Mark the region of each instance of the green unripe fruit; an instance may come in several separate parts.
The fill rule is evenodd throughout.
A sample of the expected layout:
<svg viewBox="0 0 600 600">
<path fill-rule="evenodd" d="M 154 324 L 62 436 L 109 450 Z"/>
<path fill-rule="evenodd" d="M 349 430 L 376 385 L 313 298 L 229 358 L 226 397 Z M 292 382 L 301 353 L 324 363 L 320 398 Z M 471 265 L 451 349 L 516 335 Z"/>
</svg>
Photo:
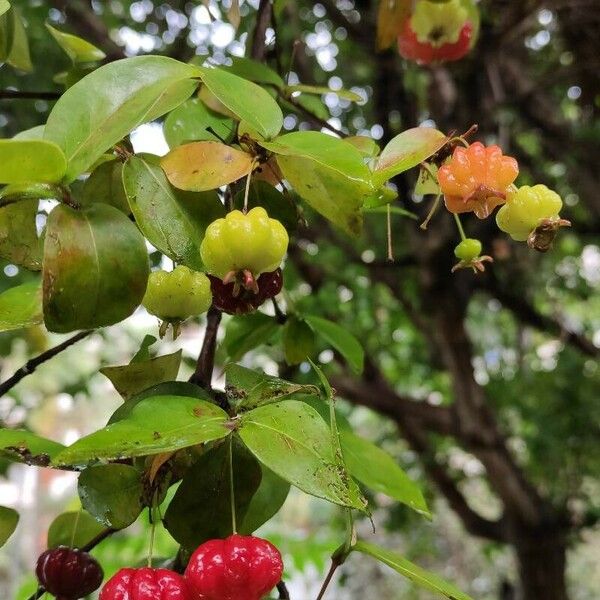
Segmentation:
<svg viewBox="0 0 600 600">
<path fill-rule="evenodd" d="M 526 241 L 531 233 L 538 227 L 543 220 L 559 219 L 559 213 L 562 207 L 562 200 L 559 195 L 542 184 L 532 186 L 522 186 L 514 192 L 508 194 L 506 204 L 497 212 L 496 221 L 499 228 L 510 235 L 515 241 Z"/>
<path fill-rule="evenodd" d="M 160 271 L 152 272 L 149 277 L 146 293 L 143 301 L 143 305 L 149 313 L 165 321 L 180 321 L 192 316 L 198 315 L 207 311 L 212 302 L 212 297 L 209 278 L 204 274 L 194 271 L 185 266 L 178 266 L 172 272 Z"/>
<path fill-rule="evenodd" d="M 482 251 L 482 245 L 480 241 L 476 239 L 468 238 L 462 241 L 455 247 L 454 252 L 455 256 L 461 260 L 469 262 L 480 256 Z"/>
<path fill-rule="evenodd" d="M 411 26 L 416 35 L 419 42 L 424 43 L 430 43 L 435 46 L 439 46 L 443 44 L 454 43 L 458 41 L 462 29 L 468 19 L 468 13 L 459 0 L 449 0 L 445 2 L 438 2 L 426 0 L 419 0 L 416 4 L 414 12 L 411 18 Z"/>
<path fill-rule="evenodd" d="M 246 214 L 236 210 L 229 212 L 226 216 L 211 223 L 207 229 L 200 250 L 202 260 L 208 272 L 222 279 L 228 274 L 247 270 L 256 278 L 262 273 L 275 271 L 279 266 L 287 250 L 289 240 L 287 232 L 283 225 L 275 219 L 270 218 L 263 207 L 255 207 Z"/>
</svg>

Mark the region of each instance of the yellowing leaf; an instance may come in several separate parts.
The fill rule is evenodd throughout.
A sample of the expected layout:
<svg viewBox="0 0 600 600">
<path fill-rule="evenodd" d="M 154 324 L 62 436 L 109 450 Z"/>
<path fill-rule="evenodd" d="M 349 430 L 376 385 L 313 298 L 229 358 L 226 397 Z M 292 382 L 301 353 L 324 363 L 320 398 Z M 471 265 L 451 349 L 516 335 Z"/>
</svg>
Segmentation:
<svg viewBox="0 0 600 600">
<path fill-rule="evenodd" d="M 246 153 L 218 142 L 203 141 L 183 145 L 174 149 L 161 160 L 161 165 L 171 184 L 180 189 L 191 191 L 205 191 L 212 190 L 237 180 L 250 172 L 253 157 Z"/>
<path fill-rule="evenodd" d="M 390 47 L 395 43 L 402 23 L 410 14 L 412 4 L 412 0 L 380 0 L 377 21 L 377 50 L 384 50 Z"/>
</svg>

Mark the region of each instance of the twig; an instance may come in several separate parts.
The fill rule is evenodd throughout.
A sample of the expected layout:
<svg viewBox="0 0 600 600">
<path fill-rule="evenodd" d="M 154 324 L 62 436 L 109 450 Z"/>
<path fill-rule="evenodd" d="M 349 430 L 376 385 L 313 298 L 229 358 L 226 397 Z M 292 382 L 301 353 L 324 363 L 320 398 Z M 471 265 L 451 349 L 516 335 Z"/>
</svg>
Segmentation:
<svg viewBox="0 0 600 600">
<path fill-rule="evenodd" d="M 212 305 L 207 314 L 207 321 L 206 330 L 202 347 L 199 355 L 195 372 L 190 378 L 189 381 L 210 391 L 214 366 L 217 336 L 222 314 L 223 313 Z"/>
<path fill-rule="evenodd" d="M 277 589 L 279 592 L 279 599 L 282 600 L 290 600 L 290 595 L 286 585 L 283 581 L 280 581 L 277 585 Z"/>
<path fill-rule="evenodd" d="M 333 556 L 331 566 L 324 581 L 316 600 L 322 600 L 329 585 L 330 584 L 337 569 L 342 563 L 338 558 L 334 557 Z"/>
<path fill-rule="evenodd" d="M 119 530 L 116 529 L 108 528 L 101 532 L 89 542 L 80 548 L 78 549 L 84 552 L 89 552 L 107 538 Z M 30 596 L 28 600 L 38 600 L 46 591 L 43 586 L 39 586 L 35 592 Z"/>
<path fill-rule="evenodd" d="M 23 91 L 17 90 L 0 90 L 0 100 L 28 99 L 41 100 L 56 100 L 60 98 L 61 94 L 60 92 Z"/>
<path fill-rule="evenodd" d="M 283 96 L 283 99 L 293 106 L 297 111 L 307 117 L 311 121 L 315 124 L 327 129 L 333 133 L 343 138 L 349 135 L 338 129 L 325 120 L 316 115 L 298 103 L 295 99 L 291 97 L 287 97 Z"/>
<path fill-rule="evenodd" d="M 267 29 L 271 23 L 272 15 L 272 5 L 271 0 L 260 0 L 260 2 L 257 13 L 257 19 L 253 37 L 250 57 L 255 60 L 263 61 L 265 57 L 266 41 L 266 33 Z"/>
<path fill-rule="evenodd" d="M 10 377 L 0 385 L 0 397 L 4 395 L 25 377 L 35 371 L 38 366 L 49 360 L 74 344 L 90 335 L 94 330 L 88 330 L 79 333 L 56 346 L 46 351 L 34 358 L 29 360 L 25 365 L 20 368 Z"/>
</svg>

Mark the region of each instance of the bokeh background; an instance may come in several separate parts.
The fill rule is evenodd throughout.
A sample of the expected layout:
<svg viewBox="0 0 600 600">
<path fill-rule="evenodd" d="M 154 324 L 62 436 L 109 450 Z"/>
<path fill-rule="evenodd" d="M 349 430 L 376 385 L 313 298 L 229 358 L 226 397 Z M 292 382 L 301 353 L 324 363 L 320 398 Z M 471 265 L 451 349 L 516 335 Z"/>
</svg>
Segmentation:
<svg viewBox="0 0 600 600">
<path fill-rule="evenodd" d="M 350 243 L 307 211 L 311 229 L 297 231 L 286 267 L 286 303 L 336 318 L 363 341 L 370 361 L 361 380 L 342 370 L 328 348 L 316 353 L 343 398 L 342 409 L 359 431 L 392 453 L 411 476 L 420 481 L 436 514 L 430 523 L 382 496 L 372 496 L 377 541 L 452 580 L 479 600 L 533 599 L 523 582 L 537 577 L 547 582 L 549 593 L 535 600 L 563 600 L 563 574 L 571 600 L 596 600 L 600 594 L 600 404 L 599 400 L 600 296 L 600 168 L 600 6 L 597 1 L 481 0 L 482 36 L 472 53 L 458 64 L 423 68 L 404 63 L 394 51 L 375 53 L 376 2 L 345 0 L 314 2 L 275 0 L 275 30 L 267 28 L 264 59 L 288 71 L 294 41 L 297 49 L 288 81 L 349 88 L 365 98 L 358 106 L 331 94 L 302 100 L 306 109 L 336 128 L 384 142 L 403 129 L 423 124 L 460 132 L 477 122 L 480 140 L 497 143 L 520 160 L 520 183 L 543 182 L 561 192 L 572 228 L 562 232 L 552 252 L 542 256 L 509 241 L 489 222 L 465 221 L 468 234 L 480 238 L 496 263 L 483 275 L 449 275 L 456 235 L 450 220 L 440 214 L 423 233 L 415 220 L 393 216 L 395 263 L 385 262 L 385 215 L 368 215 L 364 238 Z M 251 42 L 258 0 L 241 1 L 241 23 L 237 31 L 227 20 L 228 3 L 145 0 L 12 0 L 25 17 L 35 71 L 25 76 L 5 66 L 0 70 L 0 89 L 60 91 L 52 78 L 69 64 L 44 27 L 45 21 L 91 40 L 106 51 L 110 59 L 154 52 L 185 60 L 198 56 L 219 64 L 245 54 Z M 0 400 L 0 425 L 27 428 L 66 444 L 103 425 L 121 400 L 99 368 L 128 362 L 147 333 L 156 334 L 157 322 L 141 309 L 124 323 L 98 332 L 39 369 Z M 0 504 L 16 507 L 22 516 L 16 534 L 0 552 L 0 598 L 22 600 L 33 590 L 32 566 L 45 544 L 48 527 L 59 513 L 78 510 L 75 475 L 0 463 Z M 292 493 L 278 517 L 261 531 L 283 549 L 292 599 L 315 598 L 331 552 L 339 543 L 344 521 L 336 509 L 299 493 Z M 414 589 L 384 567 L 361 559 L 350 559 L 327 597 L 343 599 L 373 598 L 425 600 L 433 596 Z M 37 327 L 0 336 L 0 379 L 4 379 L 27 360 L 62 339 Z M 149 527 L 142 518 L 132 528 L 107 540 L 95 552 L 109 574 L 120 566 L 145 561 Z M 53 103 L 42 100 L 0 100 L 0 137 L 7 137 L 45 121 Z M 201 342 L 204 322 L 189 322 L 178 341 L 162 341 L 152 349 L 161 355 L 182 347 L 185 359 L 179 378 L 189 376 Z M 276 347 L 263 347 L 244 356 L 243 365 L 302 379 L 306 365 L 291 373 Z M 467 404 L 450 435 L 440 431 L 436 419 L 405 411 L 407 398 L 429 411 Z M 131 138 L 136 150 L 164 154 L 168 149 L 159 123 L 141 126 Z M 423 218 L 431 201 L 412 194 L 413 175 L 396 180 L 401 205 Z M 489 417 L 507 449 L 481 449 L 470 430 Z M 13 265 L 0 262 L 0 292 L 33 276 Z M 288 109 L 284 127 L 319 128 L 316 120 Z M 534 524 L 523 521 L 520 502 L 505 489 L 515 487 L 535 508 Z M 157 555 L 172 556 L 177 547 L 165 531 L 158 531 Z M 370 521 L 358 525 L 370 533 Z"/>
</svg>

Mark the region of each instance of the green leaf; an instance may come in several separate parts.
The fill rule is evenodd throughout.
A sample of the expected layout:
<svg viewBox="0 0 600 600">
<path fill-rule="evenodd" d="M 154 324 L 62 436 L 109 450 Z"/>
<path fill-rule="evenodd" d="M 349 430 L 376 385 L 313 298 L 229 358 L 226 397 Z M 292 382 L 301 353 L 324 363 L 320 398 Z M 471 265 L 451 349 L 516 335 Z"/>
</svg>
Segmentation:
<svg viewBox="0 0 600 600">
<path fill-rule="evenodd" d="M 19 515 L 17 511 L 11 508 L 0 506 L 0 548 L 5 544 L 14 532 L 19 522 Z"/>
<path fill-rule="evenodd" d="M 0 16 L 7 12 L 9 10 L 11 6 L 8 0 L 0 0 Z"/>
<path fill-rule="evenodd" d="M 288 365 L 296 365 L 302 363 L 314 352 L 315 338 L 313 330 L 308 326 L 304 320 L 292 316 L 289 317 L 284 326 L 282 339 L 285 358 Z"/>
<path fill-rule="evenodd" d="M 215 97 L 241 120 L 245 121 L 254 129 L 267 139 L 273 138 L 279 133 L 283 125 L 283 114 L 276 101 L 262 88 L 255 84 L 222 69 L 216 68 L 205 68 L 199 67 L 202 81 Z"/>
<path fill-rule="evenodd" d="M 221 141 L 228 143 L 232 140 L 235 133 L 236 124 L 233 119 L 219 114 L 211 110 L 198 98 L 192 98 L 170 112 L 165 121 L 163 127 L 164 134 L 168 144 L 171 149 L 186 143 L 197 141 Z M 213 134 L 209 129 L 215 132 Z"/>
<path fill-rule="evenodd" d="M 59 205 L 49 214 L 44 249 L 43 278 L 44 318 L 48 330 L 61 332 L 98 327 L 114 324 L 129 316 L 141 302 L 145 292 L 149 271 L 148 258 L 144 240 L 135 226 L 125 215 L 114 207 L 103 204 L 95 204 L 86 209 L 75 210 L 65 205 Z"/>
<path fill-rule="evenodd" d="M 201 141 L 182 145 L 172 150 L 162 158 L 160 164 L 171 184 L 179 189 L 199 192 L 213 190 L 236 181 L 249 173 L 254 160 L 250 154 L 216 141 Z"/>
<path fill-rule="evenodd" d="M 99 535 L 105 528 L 86 512 L 82 510 L 80 511 L 72 511 L 63 513 L 56 517 L 49 527 L 47 545 L 48 548 L 54 548 L 60 546 L 72 546 L 76 548 L 80 548 L 84 546 Z"/>
<path fill-rule="evenodd" d="M 315 95 L 334 94 L 341 98 L 358 103 L 363 102 L 363 97 L 356 93 L 345 89 L 339 89 L 335 90 L 324 86 L 316 86 L 310 85 L 299 84 L 295 85 L 286 86 L 286 94 L 303 93 Z"/>
<path fill-rule="evenodd" d="M 292 400 L 259 407 L 241 416 L 239 433 L 243 441 L 260 461 L 284 479 L 307 493 L 340 505 L 362 510 L 366 507 L 356 484 L 340 465 L 332 449 L 330 429 L 319 414 L 306 403 Z"/>
<path fill-rule="evenodd" d="M 155 336 L 146 334 L 137 352 L 131 360 L 130 364 L 147 361 L 151 359 L 149 348 L 158 341 Z"/>
<path fill-rule="evenodd" d="M 0 457 L 16 462 L 21 462 L 34 465 L 45 466 L 49 464 L 52 458 L 64 449 L 63 445 L 53 441 L 46 439 L 26 430 L 0 428 Z"/>
<path fill-rule="evenodd" d="M 388 208 L 391 214 L 412 219 L 413 220 L 419 220 L 419 216 L 412 212 L 397 206 L 377 206 L 375 207 L 362 209 L 364 213 L 381 214 L 387 214 Z"/>
<path fill-rule="evenodd" d="M 140 56 L 112 62 L 97 69 L 67 90 L 58 101 L 49 116 L 45 131 L 45 138 L 58 144 L 67 157 L 68 166 L 65 178 L 68 182 L 89 169 L 102 154 L 142 123 L 152 121 L 176 107 L 191 95 L 197 84 L 192 79 L 198 75 L 196 68 L 166 57 L 152 56 Z"/>
<path fill-rule="evenodd" d="M 45 140 L 13 139 L 0 139 L 0 183 L 8 184 L 13 183 L 40 182 L 57 182 L 61 180 L 66 170 L 66 159 L 60 148 L 55 143 Z"/>
<path fill-rule="evenodd" d="M 369 441 L 356 435 L 348 430 L 340 430 L 341 444 L 345 462 L 351 475 L 366 486 L 377 492 L 383 493 L 397 501 L 405 504 L 430 519 L 431 515 L 419 486 L 410 479 L 391 456 Z"/>
<path fill-rule="evenodd" d="M 380 148 L 376 142 L 372 138 L 365 136 L 360 136 L 351 136 L 344 138 L 345 142 L 350 144 L 359 150 L 362 155 L 367 158 L 375 158 L 380 152 Z"/>
<path fill-rule="evenodd" d="M 39 125 L 20 132 L 13 136 L 12 140 L 40 140 L 44 138 L 45 125 Z"/>
<path fill-rule="evenodd" d="M 39 271 L 42 267 L 42 240 L 38 236 L 36 222 L 39 201 L 36 199 L 19 202 L 0 208 L 0 256 L 14 264 L 33 271 Z"/>
<path fill-rule="evenodd" d="M 264 63 L 243 57 L 232 57 L 232 65 L 221 67 L 223 69 L 240 77 L 254 82 L 260 84 L 272 85 L 279 89 L 284 88 L 284 81 L 275 71 L 264 64 Z"/>
<path fill-rule="evenodd" d="M 206 401 L 180 396 L 155 396 L 143 400 L 136 404 L 125 418 L 79 440 L 56 456 L 53 461 L 55 465 L 83 465 L 102 460 L 114 460 L 139 456 L 147 456 L 180 449 L 224 437 L 230 432 L 227 426 L 228 416 L 222 409 Z"/>
<path fill-rule="evenodd" d="M 66 53 L 73 63 L 83 63 L 101 61 L 106 57 L 105 53 L 94 45 L 79 37 L 68 33 L 62 32 L 53 27 L 49 24 L 45 24 L 47 29 L 59 45 Z"/>
<path fill-rule="evenodd" d="M 440 193 L 440 187 L 437 178 L 438 167 L 434 163 L 429 163 L 426 168 L 421 168 L 417 182 L 415 186 L 414 193 L 418 195 L 436 195 Z"/>
<path fill-rule="evenodd" d="M 178 543 L 189 549 L 194 549 L 202 543 L 210 539 L 227 537 L 233 533 L 231 507 L 230 461 L 230 448 L 233 453 L 231 457 L 233 468 L 234 492 L 236 519 L 241 523 L 245 516 L 252 497 L 259 487 L 261 480 L 261 467 L 254 457 L 235 437 L 208 451 L 190 467 L 169 506 L 164 517 L 165 526 Z"/>
<path fill-rule="evenodd" d="M 83 508 L 89 512 L 97 521 L 107 527 L 121 529 L 127 527 L 135 521 L 144 507 L 143 500 L 144 488 L 141 471 L 131 466 L 122 464 L 109 464 L 89 467 L 80 474 L 78 481 L 78 492 Z"/>
<path fill-rule="evenodd" d="M 277 161 L 285 177 L 291 185 L 309 205 L 336 225 L 351 235 L 358 235 L 362 227 L 362 217 L 360 210 L 363 204 L 374 192 L 371 182 L 371 175 L 359 151 L 344 141 L 322 133 L 311 131 L 304 131 L 287 134 L 272 142 L 260 142 L 261 145 L 278 155 Z"/>
<path fill-rule="evenodd" d="M 80 197 L 81 205 L 88 206 L 98 203 L 103 203 L 113 206 L 128 216 L 131 212 L 123 182 L 123 163 L 118 160 L 110 160 L 101 163 L 93 170 L 91 174 L 85 182 Z"/>
<path fill-rule="evenodd" d="M 172 381 L 162 383 L 148 388 L 137 394 L 130 399 L 126 401 L 113 413 L 108 422 L 109 425 L 128 418 L 135 406 L 145 399 L 160 396 L 172 396 L 194 398 L 207 401 L 212 403 L 213 400 L 206 390 L 192 383 L 179 381 Z"/>
<path fill-rule="evenodd" d="M 264 314 L 256 311 L 256 313 L 232 318 L 227 324 L 226 329 L 225 336 L 222 342 L 222 347 L 226 354 L 226 360 L 231 361 L 238 361 L 249 351 L 264 344 L 268 343 L 277 331 L 279 327 L 275 319 Z"/>
<path fill-rule="evenodd" d="M 363 369 L 364 359 L 364 351 L 359 341 L 346 329 L 338 324 L 318 316 L 309 315 L 303 318 L 309 326 L 329 344 L 341 354 L 355 373 L 361 373 Z"/>
<path fill-rule="evenodd" d="M 262 472 L 262 477 L 260 481 L 260 486 L 251 499 L 244 518 L 239 521 L 238 532 L 242 535 L 250 535 L 267 522 L 280 510 L 288 496 L 290 489 L 290 484 L 276 474 L 264 465 L 260 465 Z"/>
<path fill-rule="evenodd" d="M 0 189 L 0 207 L 5 206 L 26 200 L 55 199 L 64 197 L 64 189 L 55 184 L 30 182 L 26 183 L 18 183 L 10 184 Z"/>
<path fill-rule="evenodd" d="M 384 148 L 376 164 L 373 177 L 374 182 L 380 186 L 393 177 L 416 166 L 434 154 L 445 145 L 447 139 L 446 135 L 435 129 L 427 127 L 418 127 L 404 131 L 392 139 Z"/>
<path fill-rule="evenodd" d="M 128 365 L 107 367 L 101 368 L 100 372 L 108 378 L 122 397 L 126 400 L 146 389 L 158 384 L 176 379 L 180 366 L 182 354 L 182 349 L 173 353 L 153 358 L 143 361 L 132 362 Z"/>
<path fill-rule="evenodd" d="M 42 293 L 39 281 L 33 281 L 21 285 L 10 288 L 0 295 L 0 332 L 8 331 L 27 327 L 38 324 L 43 322 L 42 305 Z"/>
<path fill-rule="evenodd" d="M 0 66 L 6 61 L 12 48 L 14 33 L 14 24 L 12 10 L 6 10 L 0 14 Z"/>
<path fill-rule="evenodd" d="M 251 370 L 236 364 L 230 364 L 225 368 L 226 376 L 227 392 L 231 402 L 236 406 L 237 410 L 250 410 L 262 405 L 279 401 L 283 399 L 290 399 L 297 394 L 319 396 L 319 390 L 315 386 L 299 384 L 291 382 L 259 372 Z"/>
<path fill-rule="evenodd" d="M 450 600 L 472 600 L 472 598 L 438 576 L 412 563 L 400 555 L 377 546 L 363 541 L 359 541 L 353 546 L 352 550 L 368 555 L 387 565 L 420 587 L 441 595 Z"/>
<path fill-rule="evenodd" d="M 13 6 L 8 14 L 8 18 L 12 17 L 13 25 L 12 45 L 7 58 L 7 63 L 18 69 L 26 72 L 30 72 L 34 69 L 31 62 L 28 39 L 20 12 Z"/>
<path fill-rule="evenodd" d="M 123 179 L 130 206 L 139 228 L 153 245 L 177 263 L 184 264 L 193 269 L 202 269 L 202 262 L 200 256 L 200 246 L 207 226 L 214 220 L 225 215 L 225 210 L 218 198 L 216 192 L 194 193 L 178 191 L 171 186 L 159 165 L 159 158 L 149 155 L 140 155 L 129 158 L 123 169 Z"/>
</svg>

